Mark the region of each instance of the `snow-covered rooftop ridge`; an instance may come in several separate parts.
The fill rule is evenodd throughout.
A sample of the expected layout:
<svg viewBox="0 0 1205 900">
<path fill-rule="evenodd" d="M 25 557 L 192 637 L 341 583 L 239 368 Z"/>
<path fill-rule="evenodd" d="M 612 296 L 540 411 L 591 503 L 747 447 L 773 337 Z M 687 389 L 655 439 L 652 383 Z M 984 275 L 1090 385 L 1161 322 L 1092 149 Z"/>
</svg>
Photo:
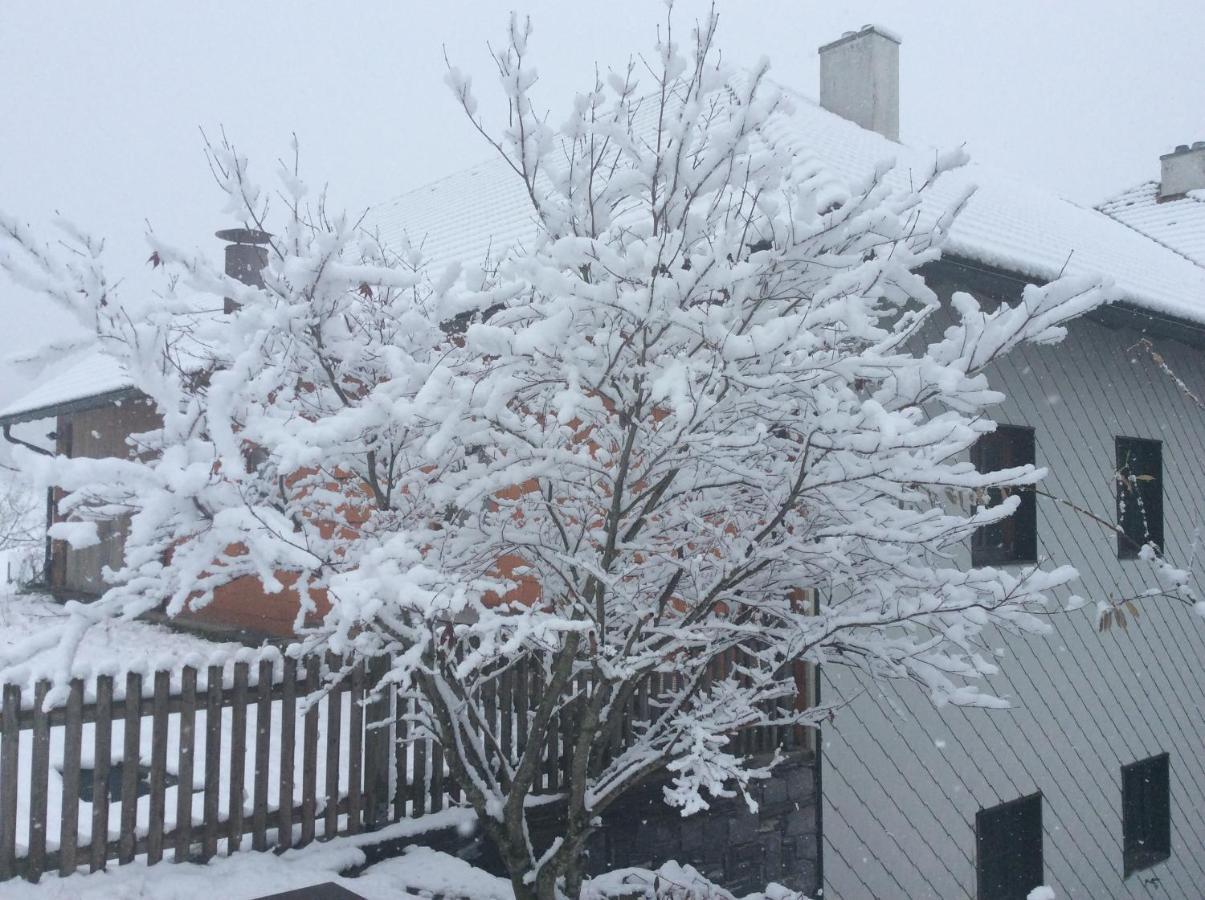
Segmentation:
<svg viewBox="0 0 1205 900">
<path fill-rule="evenodd" d="M 1147 181 L 1101 203 L 1098 208 L 1104 213 L 1193 261 L 1199 266 L 1205 267 L 1205 191 L 1193 191 L 1179 197 L 1159 200 L 1159 181 Z"/>
<path fill-rule="evenodd" d="M 93 349 L 69 363 L 61 370 L 49 377 L 31 391 L 0 410 L 0 418 L 10 420 L 17 419 L 23 415 L 51 409 L 82 399 L 101 396 L 129 388 L 133 385 L 126 371 L 114 357 L 97 349 Z"/>
<path fill-rule="evenodd" d="M 1076 203 L 1010 174 L 974 163 L 941 178 L 926 200 L 926 215 L 936 217 L 954 203 L 969 183 L 978 189 L 953 228 L 946 252 L 1042 282 L 1064 273 L 1108 275 L 1114 279 L 1126 300 L 1149 311 L 1205 324 L 1205 272 L 1183 256 L 1094 209 Z M 395 198 L 373 210 L 373 219 L 386 241 L 404 236 L 422 246 L 434 268 L 459 260 L 474 262 L 502 253 L 536 234 L 530 203 L 518 179 L 499 158 L 475 166 Z M 899 165 L 894 177 L 902 181 L 931 163 L 935 148 L 897 144 L 821 108 L 814 100 L 783 86 L 794 103 L 794 111 L 774 127 L 840 177 L 849 180 L 865 178 L 883 160 L 894 159 Z"/>
</svg>

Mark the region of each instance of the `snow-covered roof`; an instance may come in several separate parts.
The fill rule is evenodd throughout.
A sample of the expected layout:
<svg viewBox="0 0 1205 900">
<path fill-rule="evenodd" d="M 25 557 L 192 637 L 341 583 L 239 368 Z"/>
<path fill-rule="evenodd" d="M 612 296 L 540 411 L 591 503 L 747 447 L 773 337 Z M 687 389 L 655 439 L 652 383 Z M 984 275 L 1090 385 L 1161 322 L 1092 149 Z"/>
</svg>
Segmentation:
<svg viewBox="0 0 1205 900">
<path fill-rule="evenodd" d="M 1158 219 L 1163 225 L 1143 228 L 1119 215 L 1110 202 L 1108 214 L 1076 203 L 1012 175 L 974 163 L 942 177 L 927 196 L 924 215 L 932 219 L 946 211 L 971 184 L 978 189 L 951 230 L 946 253 L 1039 281 L 1052 280 L 1062 274 L 1106 274 L 1114 279 L 1125 300 L 1145 310 L 1205 325 L 1205 268 L 1188 257 L 1193 246 L 1205 257 L 1205 215 L 1191 234 L 1193 242 L 1172 245 L 1159 228 L 1169 229 L 1181 219 Z M 536 236 L 536 224 L 524 186 L 503 160 L 495 158 L 386 201 L 375 208 L 369 220 L 387 244 L 401 246 L 404 238 L 422 249 L 435 274 L 451 262 L 484 263 Z M 841 181 L 864 179 L 885 159 L 898 162 L 894 177 L 903 182 L 930 165 L 937 149 L 898 144 L 821 108 L 814 100 L 786 88 L 795 110 L 774 126 L 804 154 L 812 156 Z M 130 386 L 113 361 L 84 360 L 0 412 L 0 421 L 16 415 L 34 419 L 31 412 Z M 1205 207 L 1205 202 L 1190 198 L 1177 204 L 1133 204 L 1141 209 L 1188 208 Z"/>
<path fill-rule="evenodd" d="M 98 350 L 92 350 L 68 365 L 65 369 L 50 376 L 27 394 L 0 410 L 0 422 L 10 424 L 46 417 L 66 405 L 90 399 L 119 395 L 132 389 L 132 383 L 127 373 L 113 357 Z"/>
<path fill-rule="evenodd" d="M 936 218 L 958 199 L 969 183 L 978 189 L 951 231 L 946 253 L 1041 281 L 1054 279 L 1062 273 L 1110 275 L 1127 301 L 1148 311 L 1205 324 L 1205 271 L 1183 256 L 1093 208 L 1083 206 L 1012 175 L 974 163 L 942 177 L 928 195 L 925 214 Z M 373 210 L 376 225 L 387 242 L 405 237 L 422 248 L 435 267 L 455 261 L 477 262 L 533 237 L 537 228 L 522 183 L 501 159 L 494 159 L 392 199 Z M 794 101 L 795 111 L 777 125 L 782 134 L 824 164 L 836 177 L 848 181 L 867 177 L 884 159 L 898 162 L 896 176 L 901 181 L 930 164 L 937 149 L 898 144 L 821 108 L 814 100 L 784 88 Z"/>
<path fill-rule="evenodd" d="M 1100 204 L 1098 208 L 1104 213 L 1190 259 L 1200 266 L 1205 267 L 1205 191 L 1196 191 L 1174 198 L 1158 200 L 1159 181 L 1148 181 Z"/>
</svg>

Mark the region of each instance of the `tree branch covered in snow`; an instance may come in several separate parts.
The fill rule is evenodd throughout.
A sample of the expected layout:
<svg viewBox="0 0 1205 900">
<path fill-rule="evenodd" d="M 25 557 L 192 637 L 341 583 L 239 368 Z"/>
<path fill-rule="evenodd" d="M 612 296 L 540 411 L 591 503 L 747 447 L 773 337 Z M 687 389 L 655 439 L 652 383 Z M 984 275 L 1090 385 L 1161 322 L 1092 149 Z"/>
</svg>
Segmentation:
<svg viewBox="0 0 1205 900">
<path fill-rule="evenodd" d="M 1031 466 L 979 474 L 965 451 L 994 425 L 984 411 L 1001 399 L 983 372 L 1019 344 L 1061 340 L 1065 323 L 1107 299 L 1100 283 L 1068 277 L 987 312 L 967 294 L 955 297 L 956 322 L 930 343 L 924 334 L 940 302 L 915 270 L 938 257 L 949 216 L 925 225 L 920 195 L 962 156 L 939 157 L 931 171 L 893 180 L 887 166 L 852 187 L 833 179 L 783 124 L 789 101 L 766 82 L 766 65 L 735 72 L 718 63 L 713 15 L 680 47 L 667 26 L 652 57 L 596 80 L 554 130 L 534 100 L 528 24 L 512 18 L 506 47 L 494 54 L 510 116 L 501 133 L 489 131 L 467 79 L 450 69 L 448 81 L 464 111 L 521 180 L 540 230 L 537 242 L 480 267 L 430 272 L 416 248 L 387 246 L 352 220 L 310 205 L 295 167 L 280 167 L 278 216 L 268 218 L 246 160 L 227 144 L 214 146 L 214 172 L 236 216 L 274 232 L 262 289 L 243 285 L 152 235 L 152 247 L 169 274 L 163 298 L 145 315 L 129 315 L 87 254 L 62 261 L 12 225 L 10 264 L 89 324 L 163 413 L 163 427 L 135 439 L 145 451 L 134 459 L 23 459 L 29 470 L 66 491 L 62 509 L 85 521 L 132 511 L 126 563 L 101 601 L 79 609 L 72 629 L 42 635 L 20 650 L 69 652 L 86 622 L 164 607 L 171 615 L 207 604 L 216 588 L 243 575 L 298 592 L 304 648 L 391 658 L 390 678 L 420 700 L 413 726 L 450 748 L 450 768 L 503 854 L 519 896 L 578 892 L 581 850 L 599 815 L 627 791 L 654 775 L 668 775 L 667 801 L 690 813 L 766 774 L 768 763 L 735 754 L 730 735 L 745 728 L 809 726 L 826 713 L 796 702 L 795 664 L 848 666 L 917 683 L 938 703 L 999 705 L 976 686 L 994 667 L 978 640 L 985 627 L 1040 633 L 1048 593 L 1074 579 L 1071 568 L 965 569 L 956 560 L 973 530 L 1013 513 L 1015 499 L 990 508 L 947 505 L 943 497 L 1038 483 L 1043 473 Z M 547 853 L 531 845 L 525 810 L 557 712 L 573 702 L 565 834 Z M 541 670 L 543 690 L 523 748 L 505 748 L 484 706 L 496 681 L 520 661 Z M 657 678 L 660 710 L 612 753 L 629 701 Z M 225 296 L 240 304 L 233 315 L 215 314 Z"/>
</svg>

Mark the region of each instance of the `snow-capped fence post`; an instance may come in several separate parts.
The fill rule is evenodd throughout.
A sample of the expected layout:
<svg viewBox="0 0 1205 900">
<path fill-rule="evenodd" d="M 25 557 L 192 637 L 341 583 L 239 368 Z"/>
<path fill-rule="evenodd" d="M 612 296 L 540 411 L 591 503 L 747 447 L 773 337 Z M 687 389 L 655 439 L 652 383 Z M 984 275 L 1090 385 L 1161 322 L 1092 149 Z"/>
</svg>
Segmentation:
<svg viewBox="0 0 1205 900">
<path fill-rule="evenodd" d="M 60 855 L 59 872 L 63 877 L 76 871 L 77 862 L 81 748 L 82 742 L 82 729 L 83 681 L 75 678 L 71 683 L 66 709 L 66 722 L 64 740 L 64 758 L 62 774 L 63 783 L 60 834 Z"/>
<path fill-rule="evenodd" d="M 124 865 L 133 862 L 135 854 L 137 823 L 137 804 L 139 777 L 141 714 L 142 676 L 135 671 L 127 674 L 124 704 L 124 723 L 121 789 L 121 824 L 119 864 Z"/>
<path fill-rule="evenodd" d="M 364 666 L 361 660 L 353 668 L 350 681 L 349 718 L 350 725 L 349 740 L 348 805 L 348 831 L 354 835 L 362 830 L 363 820 L 362 785 L 364 697 Z"/>
<path fill-rule="evenodd" d="M 19 736 L 20 689 L 8 684 L 3 691 L 3 706 L 0 712 L 0 880 L 12 877 L 15 871 L 16 823 L 18 782 Z"/>
<path fill-rule="evenodd" d="M 304 846 L 313 841 L 315 834 L 317 784 L 317 764 L 319 708 L 315 695 L 320 688 L 320 663 L 317 657 L 310 656 L 306 662 L 306 676 L 305 685 L 307 700 L 307 708 L 304 716 L 303 739 L 302 802 L 300 845 Z"/>
<path fill-rule="evenodd" d="M 31 882 L 36 882 L 44 871 L 46 859 L 46 833 L 48 806 L 48 786 L 50 763 L 50 724 L 48 712 L 43 708 L 50 689 L 49 681 L 39 681 L 34 691 L 32 762 L 30 796 L 30 825 L 27 876 Z"/>
<path fill-rule="evenodd" d="M 268 780 L 269 782 L 272 708 L 272 690 L 274 667 L 273 660 L 263 659 L 259 664 L 256 694 L 256 747 L 255 752 L 253 834 L 252 849 L 259 851 L 267 850 Z"/>
<path fill-rule="evenodd" d="M 152 702 L 152 725 L 149 815 L 147 839 L 147 864 L 152 865 L 161 861 L 163 855 L 164 833 L 167 746 L 168 742 L 168 710 L 170 690 L 170 673 L 166 671 L 157 671 L 154 677 L 154 690 Z"/>
<path fill-rule="evenodd" d="M 392 695 L 396 692 L 392 685 L 382 688 L 381 683 L 389 668 L 389 661 L 383 657 L 375 657 L 368 664 L 368 689 L 372 698 L 367 708 L 366 732 L 364 742 L 364 774 L 366 803 L 364 828 L 370 831 L 382 827 L 388 820 L 390 765 L 391 761 L 389 720 L 391 716 Z"/>
<path fill-rule="evenodd" d="M 108 787 L 111 759 L 111 743 L 113 678 L 108 675 L 99 675 L 96 681 L 96 691 L 94 737 L 94 761 L 91 784 L 92 816 L 90 858 L 90 871 L 94 872 L 105 868 L 108 846 L 108 816 L 109 804 Z"/>
<path fill-rule="evenodd" d="M 207 861 L 216 856 L 220 810 L 220 788 L 223 667 L 210 665 L 207 672 L 207 694 L 205 712 L 205 753 L 203 814 L 204 818 L 202 849 L 203 859 Z"/>
<path fill-rule="evenodd" d="M 230 756 L 227 855 L 233 855 L 240 847 L 244 828 L 243 813 L 246 758 L 246 726 L 248 699 L 248 681 L 249 665 L 241 661 L 235 664 L 231 725 L 232 730 Z"/>
<path fill-rule="evenodd" d="M 340 769 L 340 749 L 343 693 L 337 690 L 331 690 L 327 696 L 326 762 L 325 781 L 325 808 L 323 832 L 324 840 L 333 838 L 338 834 Z M 337 664 L 332 660 L 332 668 Z"/>
<path fill-rule="evenodd" d="M 297 669 L 296 660 L 291 657 L 285 657 L 283 665 L 282 700 L 282 711 L 280 741 L 280 771 L 278 825 L 278 845 L 282 850 L 292 847 L 296 719 L 296 679 Z"/>
<path fill-rule="evenodd" d="M 196 695 L 197 669 L 191 666 L 185 666 L 181 673 L 177 806 L 176 820 L 177 828 L 173 861 L 178 864 L 187 861 L 190 854 L 194 776 Z"/>
</svg>

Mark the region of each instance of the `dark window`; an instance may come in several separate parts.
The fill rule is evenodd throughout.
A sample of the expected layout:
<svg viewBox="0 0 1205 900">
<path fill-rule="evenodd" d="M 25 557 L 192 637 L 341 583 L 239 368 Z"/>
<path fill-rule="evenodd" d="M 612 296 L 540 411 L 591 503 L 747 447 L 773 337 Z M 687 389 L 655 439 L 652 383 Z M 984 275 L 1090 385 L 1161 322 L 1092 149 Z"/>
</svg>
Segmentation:
<svg viewBox="0 0 1205 900">
<path fill-rule="evenodd" d="M 1117 520 L 1121 531 L 1118 535 L 1118 558 L 1135 558 L 1143 544 L 1152 543 L 1162 552 L 1163 547 L 1163 517 L 1162 448 L 1161 441 L 1118 437 L 1116 443 Z"/>
<path fill-rule="evenodd" d="M 1124 875 L 1128 877 L 1132 872 L 1147 868 L 1170 857 L 1169 757 L 1166 753 L 1122 767 Z"/>
<path fill-rule="evenodd" d="M 979 811 L 976 816 L 976 827 L 978 900 L 1025 900 L 1030 892 L 1044 883 L 1042 816 L 1042 795 L 1039 793 Z"/>
<path fill-rule="evenodd" d="M 978 529 L 972 537 L 972 563 L 977 566 L 1036 561 L 1037 551 L 1035 495 L 1031 489 L 993 489 L 988 492 L 988 506 L 995 506 L 1013 491 L 1020 491 L 1021 504 L 1013 515 L 998 523 Z M 971 449 L 972 462 L 979 472 L 990 472 L 1035 463 L 1035 437 L 1033 428 L 1016 426 L 999 425 L 994 433 L 981 437 Z"/>
</svg>

